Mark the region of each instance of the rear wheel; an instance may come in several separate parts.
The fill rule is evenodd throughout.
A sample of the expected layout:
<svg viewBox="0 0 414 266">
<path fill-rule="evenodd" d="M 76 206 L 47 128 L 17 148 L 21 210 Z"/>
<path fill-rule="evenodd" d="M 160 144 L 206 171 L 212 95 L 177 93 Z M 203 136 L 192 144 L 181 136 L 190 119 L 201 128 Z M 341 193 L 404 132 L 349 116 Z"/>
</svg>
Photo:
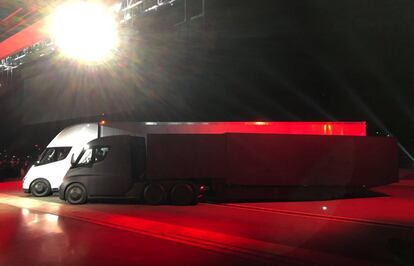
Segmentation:
<svg viewBox="0 0 414 266">
<path fill-rule="evenodd" d="M 38 179 L 40 180 L 36 180 L 31 184 L 30 188 L 31 194 L 37 197 L 42 197 L 51 195 L 52 193 L 51 187 L 48 181 L 43 179 Z"/>
<path fill-rule="evenodd" d="M 143 197 L 146 203 L 150 204 L 151 205 L 157 205 L 161 204 L 165 197 L 165 190 L 163 186 L 159 184 L 150 184 L 146 186 L 143 193 Z"/>
<path fill-rule="evenodd" d="M 87 193 L 85 188 L 82 184 L 76 183 L 70 185 L 69 186 L 66 190 L 65 194 L 65 198 L 69 204 L 82 204 L 86 203 L 87 199 Z"/>
<path fill-rule="evenodd" d="M 179 183 L 175 185 L 174 185 L 170 192 L 170 198 L 172 203 L 178 205 L 190 205 L 195 203 L 196 201 L 196 194 L 194 190 L 193 186 L 187 183 Z"/>
</svg>

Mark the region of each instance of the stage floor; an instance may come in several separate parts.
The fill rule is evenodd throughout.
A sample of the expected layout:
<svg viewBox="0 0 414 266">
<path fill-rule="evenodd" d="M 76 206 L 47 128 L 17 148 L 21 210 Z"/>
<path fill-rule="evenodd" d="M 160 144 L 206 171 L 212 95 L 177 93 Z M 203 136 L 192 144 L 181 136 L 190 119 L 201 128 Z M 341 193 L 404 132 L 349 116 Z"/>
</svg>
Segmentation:
<svg viewBox="0 0 414 266">
<path fill-rule="evenodd" d="M 372 193 L 359 197 L 349 197 L 345 199 L 240 203 L 200 203 L 195 206 L 149 206 L 123 201 L 97 201 L 83 205 L 72 206 L 60 201 L 58 197 L 36 198 L 21 192 L 21 181 L 0 181 L 0 265 L 213 265 L 401 265 L 414 265 L 414 180 L 404 179 L 398 183 L 373 189 Z"/>
</svg>

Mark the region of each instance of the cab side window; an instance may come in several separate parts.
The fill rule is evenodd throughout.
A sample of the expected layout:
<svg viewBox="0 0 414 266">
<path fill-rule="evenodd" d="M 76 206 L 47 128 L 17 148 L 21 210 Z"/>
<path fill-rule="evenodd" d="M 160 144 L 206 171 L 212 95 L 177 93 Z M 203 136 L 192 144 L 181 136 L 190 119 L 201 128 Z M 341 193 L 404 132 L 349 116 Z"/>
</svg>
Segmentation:
<svg viewBox="0 0 414 266">
<path fill-rule="evenodd" d="M 95 150 L 94 163 L 99 162 L 104 160 L 109 152 L 109 147 L 96 147 Z"/>
<path fill-rule="evenodd" d="M 92 148 L 88 148 L 90 149 L 86 149 L 82 154 L 81 157 L 78 162 L 77 165 L 79 166 L 83 165 L 87 165 L 87 164 L 91 163 L 92 159 L 93 150 Z"/>
</svg>

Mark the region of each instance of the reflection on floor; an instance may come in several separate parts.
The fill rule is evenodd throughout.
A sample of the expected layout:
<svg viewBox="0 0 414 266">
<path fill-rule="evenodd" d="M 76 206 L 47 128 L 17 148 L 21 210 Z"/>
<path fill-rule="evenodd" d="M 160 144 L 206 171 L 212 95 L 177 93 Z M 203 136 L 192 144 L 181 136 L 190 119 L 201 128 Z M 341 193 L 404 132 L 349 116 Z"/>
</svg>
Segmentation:
<svg viewBox="0 0 414 266">
<path fill-rule="evenodd" d="M 149 206 L 130 203 L 114 203 L 100 202 L 79 206 L 70 206 L 53 197 L 39 199 L 23 194 L 20 190 L 20 182 L 0 182 L 0 265 L 90 265 L 94 264 L 107 265 L 175 265 L 179 264 L 216 265 L 290 264 L 347 265 L 392 265 L 399 264 L 414 265 L 413 253 L 414 247 L 414 180 L 403 180 L 396 184 L 377 188 L 370 197 L 311 201 L 291 201 L 242 203 L 238 202 L 217 204 L 202 203 L 196 206 L 181 207 L 175 206 Z"/>
</svg>

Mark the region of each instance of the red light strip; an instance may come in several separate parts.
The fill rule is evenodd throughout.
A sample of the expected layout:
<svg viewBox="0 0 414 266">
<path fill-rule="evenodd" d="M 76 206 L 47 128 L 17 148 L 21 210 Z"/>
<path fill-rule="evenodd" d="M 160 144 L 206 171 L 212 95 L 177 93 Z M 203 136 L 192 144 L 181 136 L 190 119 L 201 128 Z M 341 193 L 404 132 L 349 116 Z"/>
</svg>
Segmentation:
<svg viewBox="0 0 414 266">
<path fill-rule="evenodd" d="M 198 122 L 176 123 L 159 123 L 153 122 L 153 124 L 145 123 L 150 126 L 154 125 L 154 129 L 166 127 L 165 128 L 168 132 L 180 134 L 180 133 L 211 134 L 234 133 L 256 133 L 302 135 L 331 135 L 354 136 L 366 136 L 366 122 L 264 122 L 260 121 L 258 122 Z"/>
<path fill-rule="evenodd" d="M 43 40 L 47 39 L 48 35 L 44 32 L 45 20 L 38 21 L 12 36 L 0 43 L 0 60 L 15 53 L 36 43 Z"/>
</svg>

